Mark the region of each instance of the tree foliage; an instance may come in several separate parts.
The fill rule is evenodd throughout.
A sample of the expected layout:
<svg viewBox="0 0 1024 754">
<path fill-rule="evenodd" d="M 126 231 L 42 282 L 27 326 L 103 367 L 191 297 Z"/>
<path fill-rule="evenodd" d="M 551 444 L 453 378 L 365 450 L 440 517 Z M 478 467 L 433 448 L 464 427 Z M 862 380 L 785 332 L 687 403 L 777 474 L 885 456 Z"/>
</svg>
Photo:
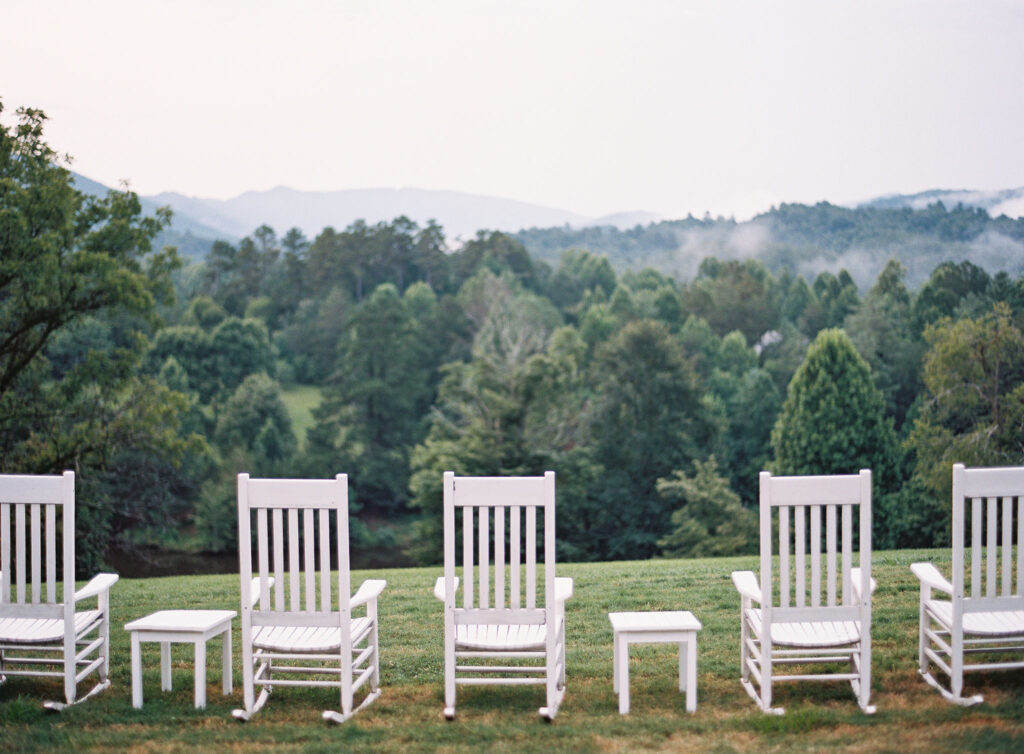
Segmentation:
<svg viewBox="0 0 1024 754">
<path fill-rule="evenodd" d="M 103 197 L 88 197 L 77 192 L 60 158 L 43 140 L 44 115 L 39 110 L 21 109 L 13 129 L 0 123 L 0 462 L 3 472 L 56 473 L 71 467 L 80 478 L 79 528 L 93 533 L 77 550 L 82 566 L 96 566 L 109 541 L 133 527 L 181 524 L 193 482 L 186 476 L 171 482 L 188 453 L 203 453 L 202 440 L 182 436 L 176 431 L 184 397 L 146 377 L 139 369 L 153 329 L 158 326 L 157 305 L 168 301 L 172 291 L 171 273 L 179 263 L 173 250 L 153 251 L 150 240 L 168 222 L 168 212 L 143 218 L 138 197 L 131 192 L 111 192 Z M 147 470 L 162 484 L 150 488 Z"/>
<path fill-rule="evenodd" d="M 743 507 L 737 494 L 730 489 L 728 481 L 718 474 L 717 465 L 713 456 L 704 462 L 695 461 L 695 475 L 689 476 L 677 470 L 670 477 L 657 480 L 658 494 L 676 507 L 670 518 L 672 530 L 657 543 L 666 557 L 712 557 L 756 553 L 758 541 L 758 522 L 756 514 L 751 510 Z"/>
</svg>

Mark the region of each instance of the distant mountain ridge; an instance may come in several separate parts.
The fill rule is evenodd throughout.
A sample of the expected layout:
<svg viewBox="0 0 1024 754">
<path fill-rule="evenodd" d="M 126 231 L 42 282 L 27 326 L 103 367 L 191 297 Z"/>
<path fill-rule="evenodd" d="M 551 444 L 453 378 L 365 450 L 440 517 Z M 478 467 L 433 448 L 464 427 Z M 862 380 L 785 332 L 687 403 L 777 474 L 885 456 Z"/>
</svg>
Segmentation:
<svg viewBox="0 0 1024 754">
<path fill-rule="evenodd" d="M 360 219 L 372 224 L 404 215 L 422 226 L 433 220 L 443 227 L 447 237 L 471 238 L 480 229 L 514 232 L 523 228 L 587 224 L 590 218 L 565 210 L 513 200 L 448 191 L 409 188 L 391 189 L 387 188 L 331 191 L 301 191 L 285 187 L 279 187 L 266 191 L 250 191 L 228 200 L 194 198 L 175 193 L 163 193 L 147 198 L 233 235 L 245 235 L 262 224 L 271 225 L 280 235 L 292 227 L 298 227 L 311 239 L 328 226 L 340 230 Z"/>
<path fill-rule="evenodd" d="M 900 194 L 888 195 L 869 200 L 858 205 L 863 206 L 883 208 L 896 208 L 905 207 L 913 209 L 924 209 L 933 204 L 940 202 L 949 209 L 960 204 L 984 209 L 994 218 L 1004 215 L 1011 218 L 1019 218 L 1024 216 L 1024 187 L 999 190 L 965 190 L 934 189 L 913 194 Z"/>
<path fill-rule="evenodd" d="M 228 200 L 198 198 L 170 192 L 139 198 L 147 215 L 163 205 L 174 211 L 172 226 L 155 239 L 156 246 L 175 245 L 183 256 L 201 260 L 216 239 L 234 243 L 266 223 L 280 235 L 297 226 L 312 240 L 328 225 L 340 231 L 360 219 L 371 225 L 405 215 L 422 226 L 434 219 L 452 243 L 472 238 L 478 230 L 501 230 L 515 235 L 534 256 L 556 266 L 564 248 L 584 248 L 607 257 L 620 270 L 649 266 L 683 280 L 692 279 L 702 258 L 713 256 L 725 259 L 759 258 L 775 273 L 785 268 L 811 279 L 824 270 L 847 269 L 861 287 L 869 286 L 889 258 L 897 258 L 905 265 L 909 284 L 918 285 L 940 261 L 970 260 L 990 271 L 1004 270 L 1016 277 L 1024 273 L 1024 218 L 1024 191 L 1024 187 L 997 191 L 939 190 L 879 197 L 851 208 L 821 203 L 817 205 L 784 204 L 747 221 L 705 218 L 665 219 L 651 212 L 633 211 L 592 218 L 561 209 L 505 199 L 456 192 L 407 188 L 310 192 L 281 187 L 266 191 L 250 191 Z M 104 194 L 108 188 L 83 176 L 74 175 L 76 186 L 85 193 Z"/>
</svg>

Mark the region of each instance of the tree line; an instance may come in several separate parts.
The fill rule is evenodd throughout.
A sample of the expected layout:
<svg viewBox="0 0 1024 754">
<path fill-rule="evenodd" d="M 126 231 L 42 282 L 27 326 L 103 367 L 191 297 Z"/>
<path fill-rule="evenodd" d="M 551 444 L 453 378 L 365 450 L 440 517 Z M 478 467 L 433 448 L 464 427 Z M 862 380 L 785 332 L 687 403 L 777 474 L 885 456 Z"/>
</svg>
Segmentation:
<svg viewBox="0 0 1024 754">
<path fill-rule="evenodd" d="M 513 236 L 487 231 L 452 251 L 440 227 L 407 220 L 325 229 L 311 241 L 295 228 L 280 237 L 265 225 L 237 244 L 216 242 L 202 262 L 185 266 L 172 250 L 151 247 L 168 214 L 145 218 L 133 193 L 88 198 L 72 190 L 68 172 L 42 139 L 43 114 L 25 109 L 16 128 L 0 128 L 0 438 L 3 472 L 42 473 L 74 468 L 80 475 L 80 558 L 96 564 L 108 547 L 235 549 L 234 474 L 323 477 L 346 471 L 352 487 L 354 543 L 397 552 L 413 562 L 437 563 L 441 545 L 441 474 L 536 474 L 552 468 L 558 473 L 560 557 L 571 561 L 744 553 L 756 549 L 756 473 L 850 473 L 867 466 L 875 470 L 876 548 L 940 545 L 947 537 L 950 463 L 1021 464 L 1024 414 L 1024 279 L 990 273 L 970 262 L 943 262 L 914 290 L 900 262 L 892 259 L 863 293 L 846 271 L 822 272 L 811 279 L 752 260 L 704 258 L 692 279 L 681 280 L 650 268 L 619 272 L 606 257 L 585 248 L 567 249 L 553 265 L 533 257 Z M 284 398 L 294 385 L 317 385 L 322 396 L 309 431 L 299 438 Z"/>
</svg>

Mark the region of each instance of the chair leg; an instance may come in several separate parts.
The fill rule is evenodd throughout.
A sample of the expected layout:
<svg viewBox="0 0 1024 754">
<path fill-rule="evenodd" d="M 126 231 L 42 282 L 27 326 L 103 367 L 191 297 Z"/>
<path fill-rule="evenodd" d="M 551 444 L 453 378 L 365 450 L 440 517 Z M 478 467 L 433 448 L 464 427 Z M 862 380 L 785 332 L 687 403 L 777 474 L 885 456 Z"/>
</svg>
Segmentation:
<svg viewBox="0 0 1024 754">
<path fill-rule="evenodd" d="M 374 668 L 370 683 L 371 683 L 371 691 L 377 691 L 380 686 L 379 641 L 378 624 L 375 618 L 372 630 L 373 652 L 373 666 Z"/>
<path fill-rule="evenodd" d="M 927 614 L 924 600 L 922 599 L 920 604 L 919 613 L 919 671 L 922 675 L 927 674 L 929 662 L 926 651 L 928 639 L 927 635 L 927 631 L 929 624 L 929 618 Z"/>
<path fill-rule="evenodd" d="M 99 627 L 99 636 L 102 640 L 101 650 L 103 661 L 99 668 L 99 676 L 101 682 L 107 682 L 109 675 L 110 639 L 109 592 L 102 592 L 99 596 L 98 601 L 103 617 L 102 621 Z"/>
<path fill-rule="evenodd" d="M 454 644 L 446 639 L 445 658 L 445 702 L 444 715 L 447 720 L 453 720 L 455 716 L 456 690 L 456 682 L 455 678 L 456 666 L 456 662 Z"/>
<path fill-rule="evenodd" d="M 949 659 L 950 670 L 949 679 L 950 689 L 945 688 L 928 669 L 928 658 L 925 654 L 925 661 L 919 671 L 924 681 L 930 686 L 938 691 L 947 701 L 962 706 L 970 706 L 983 702 L 982 695 L 963 696 L 963 642 L 962 634 L 958 637 L 951 636 L 950 643 L 952 655 Z"/>
<path fill-rule="evenodd" d="M 269 660 L 264 661 L 258 652 L 254 653 L 251 645 L 243 639 L 243 694 L 244 708 L 232 710 L 232 716 L 236 719 L 244 722 L 250 720 L 265 704 L 269 696 L 272 687 L 266 686 L 262 688 L 257 698 L 255 694 L 255 676 L 265 671 L 268 681 L 271 673 L 271 666 Z"/>
<path fill-rule="evenodd" d="M 876 707 L 870 704 L 870 637 L 866 637 L 862 642 L 859 651 L 851 654 L 851 671 L 859 674 L 859 678 L 851 681 L 851 685 L 858 702 L 858 705 L 865 714 L 872 714 L 876 713 Z"/>
</svg>

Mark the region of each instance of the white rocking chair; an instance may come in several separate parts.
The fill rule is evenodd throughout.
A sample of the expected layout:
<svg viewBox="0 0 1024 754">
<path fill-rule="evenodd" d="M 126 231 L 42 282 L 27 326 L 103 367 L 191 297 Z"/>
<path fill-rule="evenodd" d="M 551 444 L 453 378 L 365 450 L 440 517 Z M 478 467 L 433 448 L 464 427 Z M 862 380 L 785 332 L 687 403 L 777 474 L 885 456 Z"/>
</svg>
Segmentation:
<svg viewBox="0 0 1024 754">
<path fill-rule="evenodd" d="M 0 684 L 15 676 L 63 677 L 65 702 L 45 702 L 46 708 L 58 710 L 86 699 L 109 687 L 109 589 L 119 578 L 113 574 L 98 574 L 83 588 L 75 592 L 75 475 L 69 471 L 60 476 L 0 475 Z M 85 696 L 78 697 L 78 685 L 95 671 L 99 681 Z M 98 602 L 94 609 L 82 609 L 81 603 L 92 598 Z M 58 538 L 62 561 L 58 572 Z"/>
<path fill-rule="evenodd" d="M 952 473 L 952 584 L 930 563 L 915 563 L 910 567 L 921 583 L 920 604 L 919 671 L 927 683 L 938 690 L 949 701 L 962 705 L 971 705 L 983 701 L 980 695 L 963 697 L 964 672 L 1024 668 L 1024 559 L 1019 551 L 1024 541 L 1024 467 L 990 468 L 965 468 L 963 464 L 955 464 Z M 949 689 L 942 686 L 929 670 L 932 663 L 949 678 Z M 995 662 L 992 655 L 1009 653 L 1016 656 L 1010 661 Z M 967 663 L 971 655 L 986 655 L 987 662 Z M 933 590 L 945 594 L 944 598 L 933 598 Z M 966 545 L 968 537 L 971 543 L 969 552 Z"/>
<path fill-rule="evenodd" d="M 858 475 L 774 477 L 768 472 L 760 473 L 760 518 L 761 570 L 760 583 L 752 571 L 733 572 L 732 579 L 742 597 L 741 624 L 741 680 L 744 688 L 765 713 L 784 714 L 784 709 L 771 707 L 773 683 L 788 681 L 821 680 L 849 680 L 862 710 L 870 714 L 876 710 L 870 703 L 871 633 L 871 512 L 871 472 L 863 469 Z M 848 667 L 848 672 L 776 674 L 778 665 L 840 663 Z M 853 508 L 859 507 L 860 568 L 853 567 Z M 773 582 L 773 524 L 778 528 L 778 579 Z M 825 521 L 823 542 L 822 513 Z"/>
<path fill-rule="evenodd" d="M 248 720 L 263 707 L 275 686 L 303 686 L 339 688 L 341 713 L 329 709 L 321 714 L 325 720 L 343 723 L 380 696 L 377 599 L 387 583 L 383 580 L 366 580 L 355 595 L 350 594 L 347 475 L 340 474 L 333 480 L 251 479 L 245 473 L 238 475 L 239 548 L 241 579 L 241 633 L 244 708 L 233 711 L 235 719 Z M 251 526 L 255 517 L 257 573 L 253 578 Z M 366 684 L 370 689 L 358 707 L 354 707 L 354 693 Z M 353 617 L 352 609 L 365 606 L 365 616 Z M 336 588 L 332 590 L 332 566 L 337 568 Z"/>
<path fill-rule="evenodd" d="M 573 579 L 555 577 L 555 473 L 549 471 L 542 477 L 457 477 L 451 472 L 444 473 L 444 576 L 436 580 L 435 596 L 444 602 L 445 688 L 445 717 L 450 720 L 455 716 L 456 685 L 545 685 L 547 703 L 538 710 L 543 718 L 553 721 L 565 691 L 565 639 L 564 602 L 573 594 Z M 462 511 L 462 604 L 458 607 L 456 596 L 460 581 L 456 573 L 456 510 Z M 537 541 L 538 511 L 543 517 L 543 577 L 538 590 Z"/>
</svg>

